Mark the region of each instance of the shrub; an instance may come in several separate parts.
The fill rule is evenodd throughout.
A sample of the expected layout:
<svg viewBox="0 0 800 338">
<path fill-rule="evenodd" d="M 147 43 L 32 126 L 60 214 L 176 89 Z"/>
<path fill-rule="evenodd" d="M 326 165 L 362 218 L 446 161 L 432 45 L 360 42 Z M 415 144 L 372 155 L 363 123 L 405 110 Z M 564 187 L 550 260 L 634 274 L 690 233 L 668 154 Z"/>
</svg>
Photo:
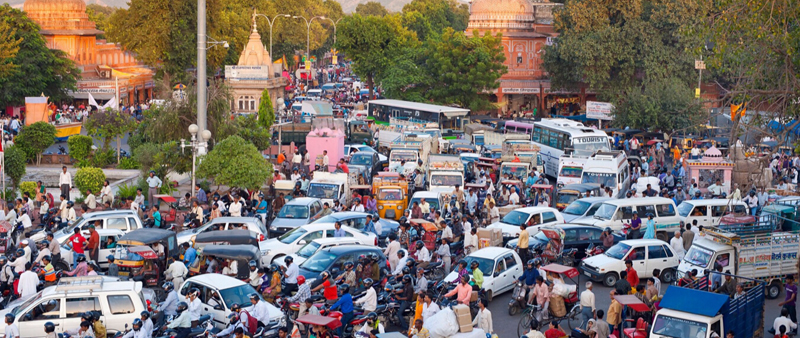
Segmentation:
<svg viewBox="0 0 800 338">
<path fill-rule="evenodd" d="M 126 199 L 130 197 L 135 197 L 138 186 L 137 185 L 129 184 L 126 183 L 118 186 L 117 196 L 118 196 L 122 199 Z"/>
<path fill-rule="evenodd" d="M 119 169 L 139 169 L 139 164 L 135 159 L 126 157 L 122 157 L 124 158 L 121 158 L 118 166 L 116 167 Z"/>
<path fill-rule="evenodd" d="M 21 178 L 26 174 L 26 155 L 24 151 L 17 146 L 11 146 L 5 150 L 4 159 L 4 168 L 5 173 L 11 180 L 13 189 L 16 189 L 19 185 Z"/>
<path fill-rule="evenodd" d="M 17 194 L 14 188 L 6 188 L 5 191 L 5 202 L 9 202 L 10 203 L 15 201 Z"/>
<path fill-rule="evenodd" d="M 79 190 L 81 194 L 85 194 L 88 189 L 91 189 L 93 193 L 97 193 L 101 189 L 106 178 L 102 169 L 93 167 L 88 167 L 84 168 L 79 168 L 75 176 L 74 181 L 75 185 Z"/>
<path fill-rule="evenodd" d="M 93 140 L 91 137 L 83 135 L 75 135 L 68 138 L 67 142 L 69 151 L 69 155 L 74 159 L 79 162 L 87 160 L 90 155 L 92 150 Z"/>
<path fill-rule="evenodd" d="M 92 159 L 92 167 L 102 168 L 107 166 L 113 163 L 116 163 L 116 150 L 111 149 L 104 151 L 100 150 L 96 151 Z"/>
<path fill-rule="evenodd" d="M 15 143 L 23 149 L 28 159 L 33 160 L 35 164 L 39 165 L 42 152 L 55 143 L 56 128 L 49 123 L 40 121 L 25 127 L 15 139 Z"/>
<path fill-rule="evenodd" d="M 36 183 L 31 181 L 22 181 L 19 188 L 21 195 L 23 195 L 27 192 L 31 198 L 35 197 L 36 195 Z"/>
</svg>

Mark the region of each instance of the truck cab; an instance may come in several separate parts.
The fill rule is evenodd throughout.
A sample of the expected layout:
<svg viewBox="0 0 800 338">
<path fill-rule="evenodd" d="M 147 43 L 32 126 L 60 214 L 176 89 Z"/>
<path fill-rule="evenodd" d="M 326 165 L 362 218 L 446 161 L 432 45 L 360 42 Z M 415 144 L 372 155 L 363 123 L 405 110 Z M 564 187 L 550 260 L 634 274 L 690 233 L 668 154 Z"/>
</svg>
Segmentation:
<svg viewBox="0 0 800 338">
<path fill-rule="evenodd" d="M 350 200 L 350 187 L 354 182 L 354 178 L 348 177 L 348 174 L 342 173 L 314 172 L 314 178 L 309 184 L 307 197 L 319 198 L 323 204 L 327 202 L 330 207 L 334 205 L 333 201 L 337 200 L 343 205 L 348 205 Z"/>
<path fill-rule="evenodd" d="M 428 175 L 429 191 L 437 192 L 441 192 L 449 194 L 453 191 L 455 185 L 464 186 L 464 165 L 458 155 L 430 155 L 428 159 Z"/>
</svg>

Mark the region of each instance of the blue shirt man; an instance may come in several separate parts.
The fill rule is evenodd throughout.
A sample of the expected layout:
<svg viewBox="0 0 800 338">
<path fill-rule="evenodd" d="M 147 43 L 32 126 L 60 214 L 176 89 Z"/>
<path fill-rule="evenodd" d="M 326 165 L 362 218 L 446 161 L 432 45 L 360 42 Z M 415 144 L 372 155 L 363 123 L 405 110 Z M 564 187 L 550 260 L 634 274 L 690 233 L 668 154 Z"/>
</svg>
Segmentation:
<svg viewBox="0 0 800 338">
<path fill-rule="evenodd" d="M 376 234 L 376 236 L 378 236 L 377 232 L 375 228 L 374 223 L 372 220 L 372 219 L 371 215 L 367 215 L 367 223 L 364 229 L 364 231 L 369 233 L 370 232 Z"/>
<path fill-rule="evenodd" d="M 354 315 L 354 306 L 352 296 L 348 292 L 344 292 L 331 308 L 332 311 L 339 309 L 341 309 L 342 315 L 342 323 L 349 323 L 352 319 Z M 342 331 L 344 324 L 337 329 L 338 337 L 342 337 Z"/>
<path fill-rule="evenodd" d="M 190 267 L 194 262 L 197 256 L 197 251 L 187 243 L 184 243 L 184 248 L 185 246 L 186 250 L 184 254 L 184 262 L 187 267 Z"/>
<path fill-rule="evenodd" d="M 198 202 L 203 203 L 207 203 L 207 201 L 208 201 L 206 192 L 201 188 L 200 188 L 198 184 L 196 195 Z"/>
<path fill-rule="evenodd" d="M 154 227 L 158 228 L 161 227 L 162 222 L 162 218 L 160 213 L 157 209 L 153 214 L 154 223 Z"/>
<path fill-rule="evenodd" d="M 258 204 L 257 206 L 256 213 L 261 214 L 266 214 L 267 212 L 267 204 L 266 200 L 261 200 Z"/>
<path fill-rule="evenodd" d="M 522 276 L 517 280 L 522 281 L 524 280 L 526 286 L 530 286 L 534 285 L 537 277 L 539 277 L 539 273 L 537 269 L 536 269 L 531 266 L 529 266 L 529 268 L 525 270 Z"/>
</svg>

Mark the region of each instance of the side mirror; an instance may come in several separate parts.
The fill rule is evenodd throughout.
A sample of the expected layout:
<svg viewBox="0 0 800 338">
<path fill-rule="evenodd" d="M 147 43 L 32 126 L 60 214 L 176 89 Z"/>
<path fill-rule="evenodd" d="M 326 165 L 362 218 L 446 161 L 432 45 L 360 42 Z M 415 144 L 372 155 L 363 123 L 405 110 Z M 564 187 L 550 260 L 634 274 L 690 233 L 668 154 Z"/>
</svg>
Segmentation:
<svg viewBox="0 0 800 338">
<path fill-rule="evenodd" d="M 300 240 L 298 243 L 298 245 L 304 245 L 308 243 L 304 240 Z"/>
<path fill-rule="evenodd" d="M 215 305 L 214 308 L 214 310 L 221 310 L 219 311 L 223 310 L 222 306 L 220 305 Z"/>
<path fill-rule="evenodd" d="M 495 272 L 493 275 L 493 277 L 498 277 L 500 274 L 500 272 Z"/>
</svg>

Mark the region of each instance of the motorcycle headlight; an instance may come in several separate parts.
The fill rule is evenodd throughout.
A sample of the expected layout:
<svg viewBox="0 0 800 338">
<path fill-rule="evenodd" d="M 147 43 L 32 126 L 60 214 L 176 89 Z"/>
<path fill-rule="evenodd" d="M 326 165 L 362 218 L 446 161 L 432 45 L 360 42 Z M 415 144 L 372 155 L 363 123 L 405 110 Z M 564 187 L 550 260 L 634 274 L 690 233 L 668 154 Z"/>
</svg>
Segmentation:
<svg viewBox="0 0 800 338">
<path fill-rule="evenodd" d="M 283 317 L 282 315 L 279 321 L 278 326 L 279 327 L 285 327 L 287 326 L 287 322 L 285 314 Z"/>
</svg>

